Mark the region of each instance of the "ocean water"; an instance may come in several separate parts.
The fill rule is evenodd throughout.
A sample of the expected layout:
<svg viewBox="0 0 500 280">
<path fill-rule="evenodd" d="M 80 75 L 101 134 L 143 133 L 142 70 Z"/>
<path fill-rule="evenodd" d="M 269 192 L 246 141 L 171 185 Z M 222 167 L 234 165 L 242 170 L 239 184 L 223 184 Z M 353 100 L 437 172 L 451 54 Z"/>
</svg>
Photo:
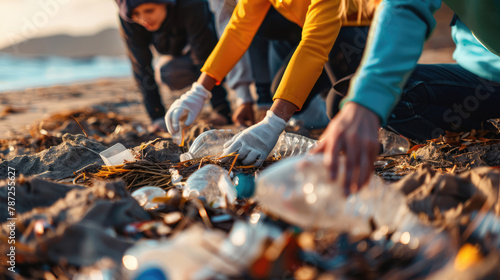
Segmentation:
<svg viewBox="0 0 500 280">
<path fill-rule="evenodd" d="M 130 77 L 132 74 L 131 66 L 128 57 L 107 57 L 99 56 L 81 59 L 53 56 L 45 56 L 32 58 L 9 55 L 0 53 L 0 92 L 16 90 L 22 90 L 27 88 L 69 84 L 77 82 L 83 82 L 103 78 Z"/>
</svg>

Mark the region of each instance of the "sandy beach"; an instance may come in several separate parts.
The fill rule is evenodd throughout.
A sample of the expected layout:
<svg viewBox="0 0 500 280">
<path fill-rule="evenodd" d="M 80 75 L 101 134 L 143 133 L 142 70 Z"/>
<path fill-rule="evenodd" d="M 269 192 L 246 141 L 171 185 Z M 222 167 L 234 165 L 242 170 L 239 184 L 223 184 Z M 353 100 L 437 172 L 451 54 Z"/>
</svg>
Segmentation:
<svg viewBox="0 0 500 280">
<path fill-rule="evenodd" d="M 5 137 L 10 137 L 27 131 L 27 128 L 34 123 L 57 112 L 79 109 L 96 105 L 113 105 L 122 104 L 125 106 L 117 106 L 121 111 L 119 113 L 132 117 L 136 120 L 146 122 L 147 116 L 141 102 L 140 94 L 132 78 L 124 78 L 122 79 L 108 79 L 70 85 L 39 88 L 33 88 L 20 91 L 2 92 L 0 96 L 1 111 L 5 112 L 0 122 L 0 133 Z"/>
<path fill-rule="evenodd" d="M 178 146 L 167 132 L 148 132 L 149 118 L 142 103 L 142 97 L 132 77 L 102 79 L 13 91 L 0 92 L 0 201 L 0 278 L 15 279 L 142 279 L 139 274 L 143 272 L 152 277 L 166 276 L 170 279 L 241 279 L 500 279 L 500 120 L 492 121 L 491 129 L 448 134 L 416 146 L 400 136 L 404 150 L 378 155 L 370 185 L 356 194 L 345 197 L 343 187 L 329 178 L 320 158 L 309 157 L 308 165 L 283 165 L 289 155 L 299 150 L 305 154 L 323 130 L 305 131 L 310 139 L 293 136 L 294 141 L 280 142 L 286 149 L 275 149 L 261 166 L 242 166 L 236 156 L 220 157 L 221 153 L 182 161 L 180 155 L 186 152 L 196 137 L 212 128 L 237 128 L 233 126 L 215 127 L 207 124 L 210 109 L 207 105 L 195 124 L 184 132 L 185 143 Z M 438 26 L 425 46 L 420 63 L 454 63 L 449 23 L 453 13 L 444 5 L 436 14 Z M 118 143 L 125 147 L 120 163 L 107 165 L 99 153 Z M 187 89 L 173 92 L 161 87 L 161 97 L 166 108 Z M 36 51 L 38 47 L 27 42 L 23 50 Z M 106 30 L 108 36 L 117 36 L 117 29 Z M 306 130 L 288 126 L 286 131 L 299 132 Z M 83 47 L 67 52 L 82 53 L 88 50 Z M 40 45 L 47 38 L 30 41 Z M 234 93 L 229 92 L 229 100 L 234 102 Z M 68 36 L 56 37 L 60 40 L 69 40 Z"/>
</svg>

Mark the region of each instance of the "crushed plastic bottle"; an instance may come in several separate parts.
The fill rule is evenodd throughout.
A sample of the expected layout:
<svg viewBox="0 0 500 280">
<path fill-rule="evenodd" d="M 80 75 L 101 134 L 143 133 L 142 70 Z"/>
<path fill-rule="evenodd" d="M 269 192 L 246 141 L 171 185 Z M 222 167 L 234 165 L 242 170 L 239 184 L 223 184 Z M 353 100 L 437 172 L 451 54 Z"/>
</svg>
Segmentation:
<svg viewBox="0 0 500 280">
<path fill-rule="evenodd" d="M 316 140 L 308 138 L 304 136 L 287 132 L 285 132 L 280 135 L 276 145 L 270 154 L 270 156 L 273 156 L 277 158 L 284 158 L 294 156 L 303 155 L 307 154 L 310 149 L 316 146 L 317 142 Z"/>
<path fill-rule="evenodd" d="M 287 222 L 306 229 L 317 228 L 331 228 L 339 224 L 345 224 L 349 221 L 342 222 L 342 213 L 345 206 L 345 200 L 342 188 L 337 182 L 331 180 L 327 170 L 322 163 L 322 156 L 318 155 L 303 157 L 294 157 L 283 160 L 270 166 L 259 175 L 255 187 L 240 178 L 237 189 L 240 196 L 247 196 L 251 193 L 253 198 L 257 200 L 262 207 Z M 253 192 L 248 188 L 254 188 Z"/>
<path fill-rule="evenodd" d="M 190 175 L 185 184 L 183 184 L 183 197 L 203 197 L 210 206 L 217 208 L 227 208 L 227 201 L 232 204 L 236 199 L 237 194 L 234 186 L 228 175 L 228 171 L 216 165 L 208 164 Z"/>
<path fill-rule="evenodd" d="M 436 267 L 444 266 L 456 253 L 456 247 L 449 235 L 429 225 L 422 223 L 416 214 L 410 211 L 407 205 L 405 196 L 400 192 L 374 175 L 370 179 L 369 183 L 358 192 L 350 195 L 346 198 L 339 183 L 343 181 L 345 159 L 340 156 L 339 163 L 340 167 L 338 180 L 332 181 L 322 160 L 322 155 L 309 155 L 304 157 L 289 158 L 273 165 L 261 173 L 257 180 L 254 196 L 260 204 L 274 214 L 286 221 L 306 229 L 318 229 L 325 228 L 349 233 L 356 236 L 369 236 L 373 241 L 395 244 L 402 244 L 412 250 L 418 250 L 419 254 L 415 259 L 415 268 L 426 262 L 431 262 Z M 429 258 L 428 254 L 433 254 L 436 258 Z"/>
<path fill-rule="evenodd" d="M 280 239 L 283 235 L 283 229 L 277 225 L 266 222 L 262 218 L 254 223 L 250 223 L 243 221 L 236 221 L 228 235 L 220 231 L 208 229 L 195 225 L 171 239 L 160 241 L 154 241 L 150 240 L 138 243 L 126 251 L 122 259 L 124 275 L 126 279 L 227 279 L 239 279 L 262 253 L 270 242 Z"/>
<path fill-rule="evenodd" d="M 284 230 L 280 225 L 269 222 L 264 215 L 257 220 L 248 222 L 239 220 L 234 223 L 229 234 L 219 247 L 217 257 L 225 261 L 223 262 L 210 262 L 195 274 L 202 279 L 220 279 L 222 275 L 229 277 L 221 279 L 240 279 L 249 269 L 252 265 L 263 253 L 268 245 L 273 242 L 282 242 Z M 255 279 L 265 279 L 262 276 Z"/>
<path fill-rule="evenodd" d="M 99 154 L 106 165 L 109 166 L 120 165 L 124 163 L 124 161 L 135 161 L 133 154 L 120 143 L 118 143 L 100 153 Z"/>
<path fill-rule="evenodd" d="M 379 143 L 383 145 L 383 150 L 380 156 L 388 156 L 398 154 L 403 154 L 407 153 L 410 147 L 410 144 L 408 140 L 402 136 L 383 128 L 378 131 L 378 139 Z"/>
<path fill-rule="evenodd" d="M 239 132 L 239 130 L 233 130 L 221 129 L 219 130 L 209 130 L 199 135 L 195 140 L 188 151 L 180 156 L 180 160 L 182 161 L 209 156 L 218 157 L 223 154 L 223 145 Z M 280 158 L 306 154 L 309 150 L 315 146 L 317 141 L 294 133 L 283 132 L 280 136 L 270 155 Z"/>
<path fill-rule="evenodd" d="M 220 266 L 223 266 L 223 260 L 217 258 L 216 251 L 212 248 L 219 248 L 224 240 L 225 235 L 222 231 L 210 230 L 206 230 L 199 226 L 194 225 L 179 234 L 172 239 L 164 240 L 149 240 L 137 243 L 126 251 L 122 259 L 123 269 L 123 275 L 125 279 L 141 280 L 146 279 L 208 279 L 196 275 L 200 270 L 209 263 L 221 263 Z M 232 269 L 227 264 L 226 269 Z M 228 273 L 225 270 L 221 273 Z"/>
<path fill-rule="evenodd" d="M 189 151 L 185 153 L 180 155 L 180 160 L 183 161 L 210 156 L 219 157 L 223 152 L 223 145 L 229 140 L 239 131 L 236 130 L 222 129 L 216 130 L 212 130 L 206 131 L 199 135 L 194 141 L 190 147 Z"/>
<path fill-rule="evenodd" d="M 338 178 L 334 181 L 330 179 L 329 172 L 323 163 L 323 155 L 306 155 L 308 156 L 288 158 L 272 165 L 260 173 L 254 186 L 240 176 L 237 188 L 239 196 L 255 198 L 263 208 L 287 222 L 306 229 L 318 229 L 325 228 L 342 230 L 359 233 L 367 233 L 371 232 L 368 220 L 372 217 L 377 226 L 393 229 L 397 227 L 405 228 L 417 223 L 418 218 L 407 207 L 405 197 L 373 174 L 369 183 L 358 192 L 345 197 L 341 183 L 344 179 L 344 158 L 340 157 Z"/>
<path fill-rule="evenodd" d="M 368 236 L 376 242 L 390 246 L 400 244 L 411 250 L 417 250 L 418 254 L 413 261 L 414 267 L 408 271 L 420 271 L 419 267 L 424 263 L 435 268 L 444 266 L 456 253 L 456 247 L 448 234 L 421 222 L 417 215 L 410 211 L 406 204 L 406 200 L 403 194 L 373 175 L 368 185 L 363 187 L 359 192 L 349 195 L 346 199 L 339 182 L 343 182 L 344 158 L 340 158 L 339 179 L 335 181 L 331 180 L 327 170 L 322 161 L 322 155 L 308 155 L 303 157 L 294 157 L 283 160 L 269 167 L 260 174 L 254 187 L 248 177 L 240 177 L 237 189 L 240 196 L 249 195 L 257 201 L 263 209 L 289 223 L 300 227 L 306 230 L 317 230 L 325 229 L 348 233 L 353 236 L 364 238 Z M 335 262 L 328 264 L 328 269 L 335 269 Z M 311 257 L 315 254 L 310 256 L 312 262 L 317 261 Z M 435 256 L 429 259 L 429 255 Z M 253 188 L 253 192 L 248 190 Z"/>
<path fill-rule="evenodd" d="M 158 187 L 152 186 L 145 186 L 138 189 L 131 193 L 131 196 L 138 201 L 139 205 L 143 207 L 146 210 L 151 210 L 155 209 L 159 207 L 159 204 L 152 202 L 153 198 L 158 197 L 162 197 L 166 196 L 167 192 L 164 190 Z"/>
</svg>

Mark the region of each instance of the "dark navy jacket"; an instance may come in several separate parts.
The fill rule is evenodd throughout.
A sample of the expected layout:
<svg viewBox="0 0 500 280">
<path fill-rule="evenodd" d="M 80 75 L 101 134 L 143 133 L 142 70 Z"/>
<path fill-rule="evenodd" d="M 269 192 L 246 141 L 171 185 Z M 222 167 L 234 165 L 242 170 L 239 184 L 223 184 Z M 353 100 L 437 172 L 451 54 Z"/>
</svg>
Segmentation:
<svg viewBox="0 0 500 280">
<path fill-rule="evenodd" d="M 194 63 L 200 69 L 204 62 L 208 57 L 217 42 L 217 38 L 213 21 L 213 17 L 205 0 L 116 0 L 119 7 L 122 36 L 125 41 L 134 72 L 134 76 L 139 88 L 144 95 L 158 95 L 158 88 L 154 78 L 154 74 L 152 64 L 152 53 L 149 47 L 153 45 L 160 54 L 167 54 L 175 56 L 179 56 L 183 55 L 183 51 L 189 46 L 189 53 Z M 167 3 L 167 17 L 159 29 L 154 32 L 150 32 L 140 25 L 133 22 L 130 18 L 131 13 L 133 9 L 141 4 L 150 2 L 159 3 Z"/>
</svg>

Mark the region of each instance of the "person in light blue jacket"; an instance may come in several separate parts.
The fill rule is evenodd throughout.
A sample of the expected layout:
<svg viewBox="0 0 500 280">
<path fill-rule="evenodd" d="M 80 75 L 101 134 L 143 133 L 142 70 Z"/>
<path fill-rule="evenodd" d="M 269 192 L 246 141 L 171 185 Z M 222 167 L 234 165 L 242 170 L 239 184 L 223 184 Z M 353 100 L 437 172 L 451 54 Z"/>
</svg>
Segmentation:
<svg viewBox="0 0 500 280">
<path fill-rule="evenodd" d="M 456 49 L 454 53 L 455 64 L 417 65 L 425 40 L 430 36 L 435 25 L 433 14 L 441 5 L 441 0 L 382 0 L 371 27 L 367 45 L 361 65 L 351 81 L 347 96 L 342 100 L 340 112 L 332 119 L 314 153 L 324 153 L 324 162 L 330 170 L 332 178 L 337 178 L 338 154 L 346 154 L 346 178 L 344 185 L 346 193 L 355 191 L 366 183 L 373 169 L 373 162 L 379 150 L 377 139 L 377 131 L 380 126 L 387 127 L 418 142 L 434 138 L 448 131 L 459 131 L 482 128 L 488 119 L 500 117 L 500 36 L 498 29 L 500 25 L 500 0 L 451 0 L 443 1 L 457 14 L 452 22 L 452 36 L 456 44 Z"/>
</svg>

